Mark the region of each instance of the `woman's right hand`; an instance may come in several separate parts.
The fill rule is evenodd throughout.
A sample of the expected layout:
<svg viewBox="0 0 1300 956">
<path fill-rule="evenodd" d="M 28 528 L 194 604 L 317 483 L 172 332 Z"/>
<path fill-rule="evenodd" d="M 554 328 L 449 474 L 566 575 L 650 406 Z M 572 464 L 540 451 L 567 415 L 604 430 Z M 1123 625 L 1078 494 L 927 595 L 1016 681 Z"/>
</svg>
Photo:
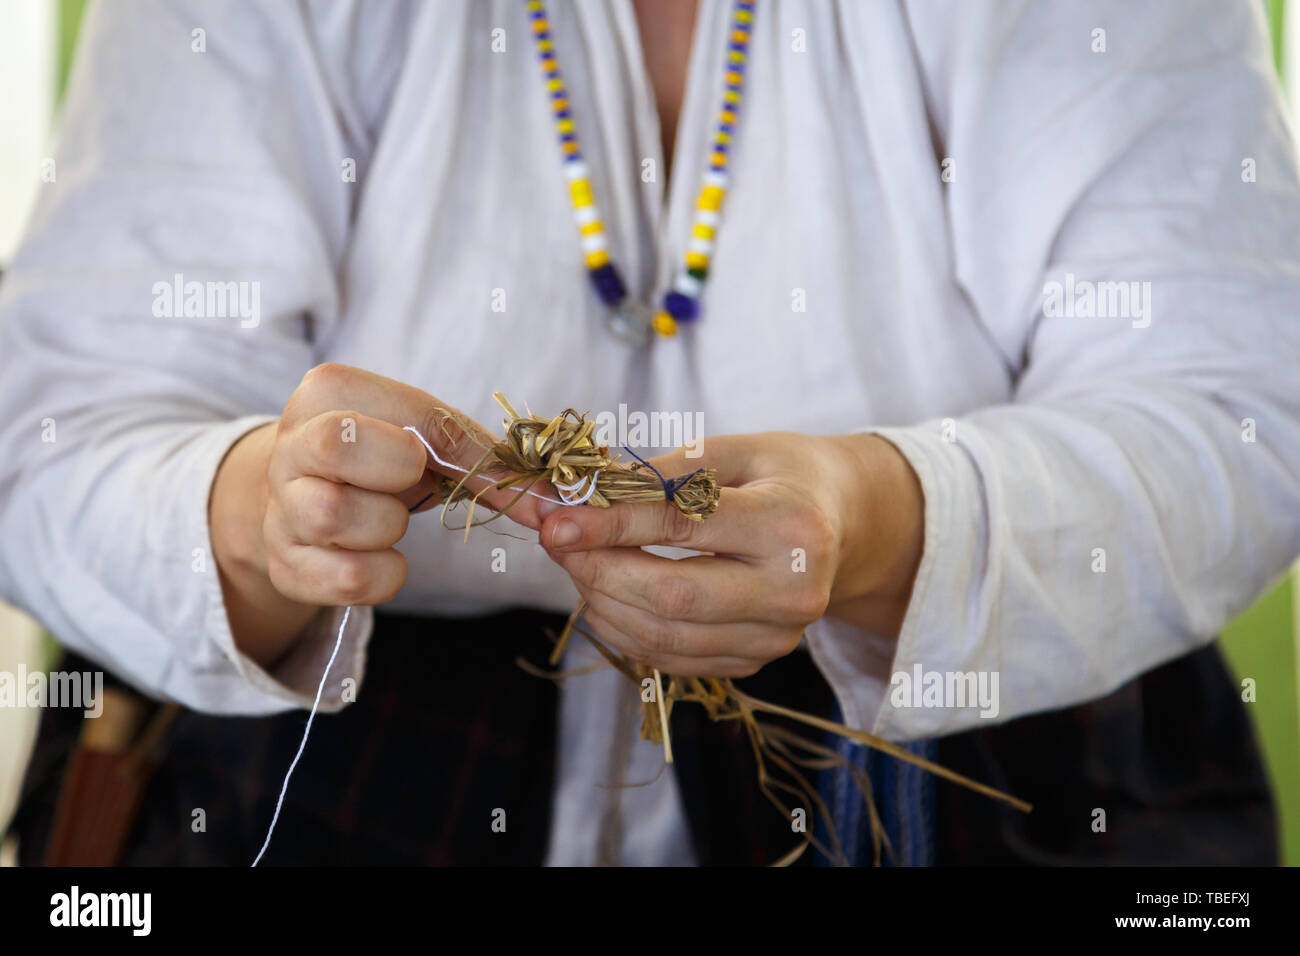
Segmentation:
<svg viewBox="0 0 1300 956">
<path fill-rule="evenodd" d="M 405 535 L 411 511 L 436 507 L 442 473 L 459 478 L 459 472 L 441 469 L 406 425 L 419 429 L 445 460 L 468 466 L 476 462 L 493 438 L 480 428 L 477 445 L 451 415 L 469 421 L 422 390 L 354 367 L 326 364 L 310 370 L 287 402 L 279 420 L 248 433 L 231 448 L 217 472 L 209 503 L 209 527 L 230 623 L 238 648 L 261 665 L 270 666 L 288 650 L 309 620 L 324 606 L 381 604 L 392 599 L 407 580 L 407 560 L 393 547 Z M 511 518 L 535 529 L 540 525 L 530 498 L 511 509 Z M 498 507 L 512 495 L 488 492 L 480 501 Z"/>
</svg>

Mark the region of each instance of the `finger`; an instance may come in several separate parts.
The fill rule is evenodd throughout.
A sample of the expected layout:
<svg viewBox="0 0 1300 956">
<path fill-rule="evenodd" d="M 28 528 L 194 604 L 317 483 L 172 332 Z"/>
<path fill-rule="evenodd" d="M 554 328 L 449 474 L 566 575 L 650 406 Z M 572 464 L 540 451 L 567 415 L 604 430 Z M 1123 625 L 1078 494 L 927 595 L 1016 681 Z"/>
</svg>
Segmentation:
<svg viewBox="0 0 1300 956">
<path fill-rule="evenodd" d="M 787 621 L 779 607 L 772 607 L 767 597 L 772 590 L 759 568 L 737 559 L 702 556 L 673 560 L 634 549 L 605 549 L 596 551 L 563 554 L 548 552 L 571 576 L 578 586 L 597 591 L 665 620 L 688 620 L 700 623 L 728 623 L 740 621 L 794 623 L 794 617 Z"/>
<path fill-rule="evenodd" d="M 330 606 L 369 605 L 383 604 L 393 599 L 406 581 L 408 570 L 405 557 L 395 550 L 364 552 L 299 545 L 272 549 L 269 558 L 269 572 L 272 583 L 286 598 L 307 604 Z"/>
<path fill-rule="evenodd" d="M 426 452 L 418 439 L 409 432 L 386 421 L 355 411 L 332 410 L 317 415 L 296 426 L 287 447 L 286 464 L 293 476 L 315 476 L 369 490 L 394 494 L 405 491 L 421 481 L 427 466 Z"/>
<path fill-rule="evenodd" d="M 293 421 L 301 421 L 335 409 L 350 408 L 400 427 L 413 426 L 435 446 L 443 457 L 463 466 L 473 456 L 469 446 L 483 450 L 491 444 L 492 438 L 489 432 L 453 407 L 418 388 L 359 368 L 328 362 L 307 372 L 286 411 Z"/>
<path fill-rule="evenodd" d="M 717 512 L 700 521 L 689 519 L 674 505 L 667 502 L 618 503 L 608 508 L 579 507 L 558 509 L 544 518 L 539 539 L 545 547 L 558 551 L 577 551 L 615 547 L 671 546 L 716 553 L 760 557 L 767 537 L 762 531 L 769 524 L 771 503 L 760 493 L 749 489 L 723 488 Z"/>
<path fill-rule="evenodd" d="M 686 657 L 654 652 L 642 646 L 637 640 L 622 632 L 611 622 L 595 613 L 584 614 L 586 628 L 603 641 L 635 662 L 658 669 L 664 674 L 685 677 L 741 678 L 750 676 L 760 668 L 757 661 L 726 657 Z"/>
<path fill-rule="evenodd" d="M 283 418 L 300 422 L 344 407 L 403 429 L 413 428 L 405 434 L 426 449 L 426 466 L 439 473 L 459 480 L 483 458 L 497 439 L 491 432 L 455 408 L 420 389 L 359 368 L 331 363 L 317 366 L 306 374 Z M 469 491 L 480 495 L 478 503 L 497 510 L 509 505 L 519 492 L 492 489 L 495 479 L 474 479 L 468 482 Z M 511 506 L 510 517 L 536 530 L 541 524 L 536 511 L 537 498 L 526 494 L 519 503 Z M 545 489 L 538 489 L 540 495 L 549 494 Z"/>
<path fill-rule="evenodd" d="M 692 622 L 661 619 L 635 606 L 625 604 L 600 592 L 579 587 L 580 594 L 587 603 L 591 613 L 597 614 L 650 652 L 677 657 L 701 658 L 720 657 L 766 661 L 787 654 L 797 643 L 797 636 L 791 641 L 792 628 L 779 629 L 769 625 L 740 622 L 728 624 L 699 624 Z"/>
<path fill-rule="evenodd" d="M 289 538 L 296 543 L 364 551 L 387 550 L 402 538 L 406 531 L 410 517 L 406 507 L 393 495 L 371 491 L 313 476 L 303 476 L 282 486 L 278 499 L 279 517 Z"/>
</svg>

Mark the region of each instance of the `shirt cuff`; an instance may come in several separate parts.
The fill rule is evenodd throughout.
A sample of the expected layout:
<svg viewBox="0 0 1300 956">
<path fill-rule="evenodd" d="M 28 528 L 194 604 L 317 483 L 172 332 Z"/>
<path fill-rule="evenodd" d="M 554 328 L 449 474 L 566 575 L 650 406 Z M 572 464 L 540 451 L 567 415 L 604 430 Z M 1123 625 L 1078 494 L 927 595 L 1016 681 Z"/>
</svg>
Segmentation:
<svg viewBox="0 0 1300 956">
<path fill-rule="evenodd" d="M 340 638 L 346 608 L 323 607 L 309 622 L 291 649 L 272 668 L 264 668 L 238 649 L 231 630 L 220 579 L 215 567 L 205 576 L 205 627 L 210 643 L 216 647 L 233 680 L 241 682 L 245 693 L 240 693 L 240 712 L 274 712 L 298 707 L 311 709 L 336 641 L 342 641 L 321 695 L 320 711 L 335 712 L 357 698 L 364 671 L 367 646 L 373 629 L 373 607 L 353 606 Z M 221 453 L 211 464 L 212 479 L 227 451 L 249 431 L 275 420 L 275 416 L 248 416 L 222 427 L 223 442 L 212 443 Z M 201 498 L 194 503 L 199 516 L 197 522 L 207 555 L 214 555 L 207 521 L 211 481 L 201 485 Z"/>
<path fill-rule="evenodd" d="M 957 733 L 985 722 L 987 709 L 976 706 L 919 706 L 911 688 L 919 665 L 922 674 L 968 672 L 997 660 L 1001 649 L 982 639 L 988 628 L 968 628 L 967 603 L 987 564 L 987 519 L 982 480 L 969 454 L 957 442 L 944 440 L 938 422 L 906 428 L 871 429 L 871 433 L 890 441 L 908 461 L 918 477 L 924 497 L 924 543 L 911 597 L 896 643 L 829 616 L 811 624 L 806 633 L 810 652 L 838 699 L 845 724 L 897 742 Z M 892 677 L 905 673 L 908 693 L 893 694 Z"/>
</svg>

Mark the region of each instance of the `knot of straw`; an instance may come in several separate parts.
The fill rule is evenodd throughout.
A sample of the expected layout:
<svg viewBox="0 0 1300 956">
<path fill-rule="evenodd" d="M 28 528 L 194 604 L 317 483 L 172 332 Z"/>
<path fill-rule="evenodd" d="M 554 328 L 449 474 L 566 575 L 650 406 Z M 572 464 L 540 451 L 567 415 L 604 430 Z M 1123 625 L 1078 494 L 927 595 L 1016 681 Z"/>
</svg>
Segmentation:
<svg viewBox="0 0 1300 956">
<path fill-rule="evenodd" d="M 488 487 L 502 490 L 517 488 L 522 497 L 539 481 L 548 480 L 568 502 L 604 508 L 616 501 L 634 502 L 669 501 L 688 517 L 699 521 L 717 509 L 721 493 L 713 469 L 701 469 L 683 478 L 669 480 L 640 458 L 630 468 L 619 465 L 606 446 L 597 444 L 593 437 L 594 422 L 570 408 L 552 418 L 519 414 L 499 391 L 492 396 L 506 413 L 504 438 L 490 445 L 482 458 L 447 491 L 445 502 L 448 507 L 468 498 L 472 504 L 487 488 L 474 493 L 467 484 L 475 477 L 486 476 L 498 479 Z M 497 514 L 505 514 L 516 501 L 517 497 Z M 485 524 L 497 515 L 478 523 Z"/>
</svg>

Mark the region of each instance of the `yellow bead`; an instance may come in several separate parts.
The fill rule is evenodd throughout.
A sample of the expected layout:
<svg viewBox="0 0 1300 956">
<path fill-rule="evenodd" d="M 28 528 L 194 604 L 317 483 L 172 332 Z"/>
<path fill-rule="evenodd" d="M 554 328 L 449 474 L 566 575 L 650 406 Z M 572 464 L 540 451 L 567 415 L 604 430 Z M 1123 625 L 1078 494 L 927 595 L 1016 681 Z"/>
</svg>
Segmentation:
<svg viewBox="0 0 1300 956">
<path fill-rule="evenodd" d="M 586 178 L 574 180 L 570 183 L 570 191 L 573 205 L 577 207 L 584 207 L 592 204 L 593 200 L 593 196 L 590 181 Z"/>
<path fill-rule="evenodd" d="M 671 315 L 666 312 L 662 311 L 654 316 L 652 323 L 655 332 L 664 337 L 671 337 L 676 335 L 677 331 L 677 322 Z"/>
<path fill-rule="evenodd" d="M 541 19 L 533 21 L 533 32 L 538 34 L 546 32 L 549 30 L 549 22 L 545 19 Z"/>
<path fill-rule="evenodd" d="M 693 252 L 686 253 L 686 264 L 688 269 L 707 269 L 709 264 L 709 256 L 703 253 Z"/>
<path fill-rule="evenodd" d="M 715 231 L 713 227 L 704 223 L 695 223 L 692 229 L 692 233 L 695 238 L 707 240 L 715 238 Z"/>
<path fill-rule="evenodd" d="M 603 233 L 603 223 L 599 220 L 593 220 L 580 226 L 580 234 L 584 236 Z"/>
<path fill-rule="evenodd" d="M 601 267 L 609 262 L 609 256 L 607 250 L 596 250 L 586 254 L 585 261 L 587 268 L 592 269 Z"/>
<path fill-rule="evenodd" d="M 706 186 L 702 190 L 697 203 L 699 209 L 715 211 L 719 209 L 723 198 L 723 189 L 718 186 Z"/>
</svg>

